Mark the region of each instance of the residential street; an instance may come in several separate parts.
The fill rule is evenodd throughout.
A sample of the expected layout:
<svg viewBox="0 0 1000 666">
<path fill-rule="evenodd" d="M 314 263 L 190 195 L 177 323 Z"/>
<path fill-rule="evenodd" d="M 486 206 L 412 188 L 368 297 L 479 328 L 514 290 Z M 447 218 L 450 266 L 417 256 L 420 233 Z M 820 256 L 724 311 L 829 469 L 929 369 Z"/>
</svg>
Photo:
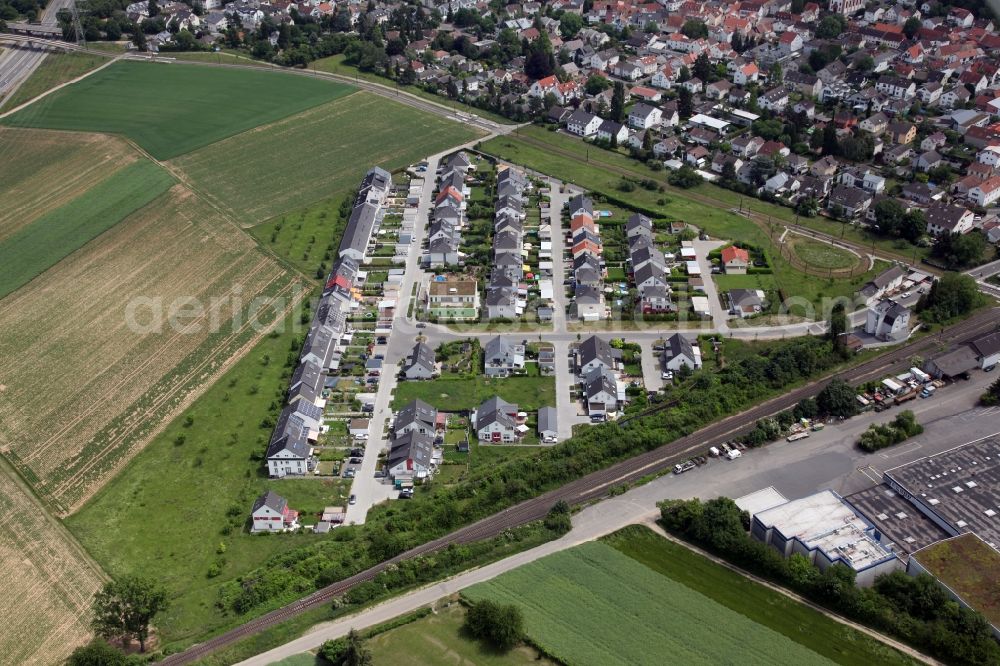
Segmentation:
<svg viewBox="0 0 1000 666">
<path fill-rule="evenodd" d="M 1000 428 L 1000 408 L 976 408 L 976 399 L 994 377 L 990 373 L 975 372 L 971 380 L 944 387 L 935 397 L 909 403 L 926 431 L 913 440 L 876 454 L 865 454 L 854 447 L 857 438 L 871 423 L 890 421 L 896 410 L 862 415 L 814 434 L 808 439 L 792 443 L 781 440 L 731 462 L 712 459 L 706 466 L 681 475 L 668 475 L 616 497 L 587 506 L 573 517 L 573 530 L 563 538 L 391 600 L 353 616 L 314 627 L 307 635 L 241 663 L 248 666 L 262 666 L 319 646 L 324 641 L 345 635 L 351 628 L 360 629 L 376 625 L 549 554 L 592 540 L 633 523 L 641 523 L 657 516 L 656 503 L 666 498 L 708 498 L 724 495 L 735 498 L 772 485 L 790 500 L 826 488 L 844 495 L 872 486 L 882 471 L 996 433 Z"/>
</svg>

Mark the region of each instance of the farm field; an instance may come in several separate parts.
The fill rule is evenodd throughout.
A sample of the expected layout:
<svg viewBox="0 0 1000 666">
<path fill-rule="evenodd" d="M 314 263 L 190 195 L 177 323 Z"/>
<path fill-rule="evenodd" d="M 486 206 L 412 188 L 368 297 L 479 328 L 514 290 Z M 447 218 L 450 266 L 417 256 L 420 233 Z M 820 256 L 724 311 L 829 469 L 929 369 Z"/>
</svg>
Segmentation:
<svg viewBox="0 0 1000 666">
<path fill-rule="evenodd" d="M 245 352 L 260 336 L 246 310 L 260 305 L 260 321 L 267 321 L 273 309 L 282 310 L 293 301 L 298 283 L 277 262 L 258 251 L 256 244 L 179 184 L 0 303 L 0 356 L 6 360 L 0 371 L 5 400 L 0 401 L 0 448 L 57 513 L 71 513 L 110 478 L 154 436 L 163 423 L 214 378 L 234 355 Z M 202 312 L 182 307 L 192 299 L 202 306 Z"/>
<path fill-rule="evenodd" d="M 0 111 L 10 110 L 47 91 L 61 84 L 71 80 L 108 62 L 109 58 L 100 55 L 68 52 L 66 53 L 52 52 L 47 54 L 35 71 L 18 88 L 12 95 L 4 99 L 0 106 Z"/>
<path fill-rule="evenodd" d="M 368 646 L 371 650 L 374 664 L 391 664 L 401 666 L 424 666 L 428 664 L 474 664 L 478 666 L 513 666 L 533 664 L 540 666 L 550 666 L 554 663 L 541 657 L 535 649 L 525 645 L 519 646 L 506 653 L 497 652 L 481 642 L 467 636 L 462 629 L 467 611 L 458 603 L 443 606 L 439 603 L 435 612 L 408 624 L 377 635 L 368 640 Z"/>
<path fill-rule="evenodd" d="M 21 227 L 0 242 L 0 264 L 6 267 L 0 280 L 0 299 L 16 290 L 67 256 L 109 229 L 163 193 L 175 182 L 168 172 L 152 162 L 144 159 L 133 163 L 95 184 L 73 200 Z"/>
<path fill-rule="evenodd" d="M 138 159 L 140 155 L 124 141 L 116 138 L 91 134 L 69 133 L 30 129 L 16 129 L 0 127 L 0 231 L 0 242 L 37 218 L 75 199 L 97 184 Z"/>
<path fill-rule="evenodd" d="M 544 558 L 462 592 L 474 602 L 485 598 L 522 607 L 529 639 L 547 653 L 569 665 L 664 664 L 664 655 L 670 655 L 670 662 L 688 664 L 828 664 L 833 662 L 783 635 L 646 566 L 604 542 L 591 542 Z M 622 632 L 623 620 L 629 629 Z"/>
<path fill-rule="evenodd" d="M 0 508 L 6 518 L 0 522 L 0 557 L 6 565 L 0 575 L 0 584 L 4 592 L 0 597 L 0 611 L 5 615 L 4 629 L 0 633 L 0 652 L 5 663 L 39 665 L 61 663 L 75 647 L 86 642 L 90 637 L 89 618 L 90 599 L 103 582 L 103 574 L 61 524 L 49 516 L 28 489 L 5 462 L 0 461 Z"/>
<path fill-rule="evenodd" d="M 327 250 L 336 251 L 347 222 L 340 215 L 340 205 L 344 198 L 354 196 L 346 195 L 323 200 L 298 210 L 283 214 L 268 221 L 250 228 L 249 232 L 263 245 L 296 266 L 305 274 L 314 275 L 320 264 L 325 264 L 324 279 L 330 266 L 330 261 L 326 256 Z"/>
<path fill-rule="evenodd" d="M 495 138 L 483 144 L 483 150 L 504 159 L 547 173 L 597 192 L 623 198 L 638 206 L 658 212 L 666 219 L 690 222 L 706 230 L 710 235 L 723 239 L 740 240 L 765 249 L 773 267 L 776 286 L 787 294 L 801 297 L 818 306 L 824 299 L 851 295 L 875 273 L 869 272 L 850 279 L 820 279 L 809 276 L 795 269 L 781 257 L 764 231 L 744 218 L 719 208 L 711 208 L 684 196 L 683 192 L 673 190 L 663 193 L 637 186 L 633 192 L 624 193 L 616 189 L 622 178 L 605 167 L 624 169 L 638 177 L 665 183 L 664 172 L 655 172 L 627 157 L 587 145 L 571 137 L 533 127 L 527 127 L 512 135 Z M 713 192 L 721 188 L 712 187 Z"/>
<path fill-rule="evenodd" d="M 272 556 L 325 537 L 311 535 L 253 536 L 242 530 L 254 499 L 268 487 L 285 496 L 292 508 L 306 512 L 316 507 L 337 504 L 347 488 L 343 482 L 314 479 L 267 480 L 261 460 L 272 430 L 262 419 L 277 412 L 270 405 L 284 396 L 288 381 L 284 361 L 291 345 L 300 343 L 301 335 L 289 327 L 285 332 L 268 336 L 246 356 L 232 365 L 225 374 L 149 443 L 130 464 L 79 511 L 66 519 L 66 525 L 110 575 L 136 570 L 156 570 L 170 594 L 172 606 L 157 623 L 166 645 L 189 642 L 239 619 L 222 615 L 215 606 L 220 585 L 264 563 Z M 219 565 L 216 577 L 207 575 L 212 565 Z M 219 543 L 225 544 L 225 553 L 217 553 Z M 303 513 L 303 523 L 312 519 Z"/>
<path fill-rule="evenodd" d="M 414 399 L 419 398 L 440 409 L 450 411 L 474 410 L 487 398 L 497 395 L 510 402 L 517 403 L 520 409 L 530 411 L 549 405 L 555 405 L 555 378 L 522 376 L 499 379 L 491 379 L 484 376 L 478 376 L 470 379 L 444 378 L 422 381 L 400 381 L 397 386 L 392 404 L 394 410 Z"/>
<path fill-rule="evenodd" d="M 349 86 L 308 77 L 256 69 L 225 69 L 188 65 L 123 61 L 118 62 L 83 80 L 60 90 L 32 105 L 0 121 L 5 125 L 122 134 L 133 140 L 156 159 L 169 159 L 266 123 L 270 123 L 348 94 L 354 89 Z M 266 85 L 267 94 L 260 94 Z"/>
<path fill-rule="evenodd" d="M 357 92 L 349 96 L 312 109 L 251 133 L 220 142 L 174 161 L 174 165 L 186 174 L 200 193 L 246 225 L 257 224 L 277 215 L 356 188 L 362 176 L 371 166 L 378 165 L 391 170 L 406 166 L 429 155 L 474 139 L 479 134 L 465 126 L 385 99 L 371 93 Z"/>
</svg>

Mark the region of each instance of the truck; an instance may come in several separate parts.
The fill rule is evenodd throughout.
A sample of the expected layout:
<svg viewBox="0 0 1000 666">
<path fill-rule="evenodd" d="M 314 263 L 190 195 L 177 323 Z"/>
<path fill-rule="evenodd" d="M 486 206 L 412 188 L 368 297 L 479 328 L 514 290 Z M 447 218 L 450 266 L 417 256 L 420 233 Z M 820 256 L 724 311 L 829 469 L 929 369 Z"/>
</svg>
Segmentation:
<svg viewBox="0 0 1000 666">
<path fill-rule="evenodd" d="M 932 384 L 927 384 L 921 392 L 920 395 L 921 398 L 927 398 L 932 397 L 937 387 Z"/>
<path fill-rule="evenodd" d="M 817 432 L 822 431 L 825 427 L 825 423 L 821 422 L 817 422 L 812 425 L 811 430 L 815 432 Z"/>
<path fill-rule="evenodd" d="M 916 399 L 918 395 L 917 389 L 912 389 L 908 391 L 895 397 L 894 402 L 897 405 Z"/>
<path fill-rule="evenodd" d="M 675 464 L 673 468 L 673 474 L 680 474 L 695 468 L 696 466 L 694 462 L 690 460 L 682 462 L 684 463 Z"/>
<path fill-rule="evenodd" d="M 726 451 L 725 457 L 729 460 L 734 460 L 742 456 L 742 454 L 740 450 L 733 448 Z"/>
<path fill-rule="evenodd" d="M 807 431 L 800 431 L 790 435 L 785 439 L 789 442 L 792 442 L 804 439 L 809 437 L 810 433 Z"/>
</svg>

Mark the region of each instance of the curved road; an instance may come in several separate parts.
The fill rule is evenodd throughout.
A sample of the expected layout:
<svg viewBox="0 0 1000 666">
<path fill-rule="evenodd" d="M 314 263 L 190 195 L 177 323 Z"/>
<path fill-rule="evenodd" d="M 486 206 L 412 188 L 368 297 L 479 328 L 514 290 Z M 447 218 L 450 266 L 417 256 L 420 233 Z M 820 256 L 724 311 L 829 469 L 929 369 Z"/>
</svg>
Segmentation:
<svg viewBox="0 0 1000 666">
<path fill-rule="evenodd" d="M 563 500 L 571 504 L 581 504 L 605 497 L 611 488 L 636 481 L 646 476 L 666 471 L 677 461 L 727 440 L 760 419 L 794 406 L 799 400 L 816 395 L 830 380 L 831 376 L 799 388 L 743 412 L 718 421 L 700 430 L 655 449 L 595 472 L 422 545 L 342 581 L 317 591 L 301 599 L 163 660 L 164 664 L 189 664 L 221 648 L 252 635 L 308 610 L 328 603 L 361 582 L 368 581 L 394 563 L 434 551 L 454 543 L 462 543 L 492 537 L 509 528 L 542 518 L 556 501 Z M 939 335 L 913 342 L 844 372 L 833 375 L 853 383 L 862 383 L 885 375 L 897 366 L 907 365 L 912 355 L 930 352 L 940 343 L 966 341 L 997 329 L 1000 321 L 1000 309 L 992 308 L 945 330 Z M 658 405 L 646 413 L 666 408 Z M 606 428 L 624 427 L 610 423 Z"/>
</svg>

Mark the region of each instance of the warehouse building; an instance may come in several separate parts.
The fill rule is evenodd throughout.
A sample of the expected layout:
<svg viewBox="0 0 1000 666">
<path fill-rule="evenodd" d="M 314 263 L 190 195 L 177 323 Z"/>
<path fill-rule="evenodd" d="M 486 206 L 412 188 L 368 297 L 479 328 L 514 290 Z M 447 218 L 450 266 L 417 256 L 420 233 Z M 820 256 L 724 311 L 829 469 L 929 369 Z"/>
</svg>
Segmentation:
<svg viewBox="0 0 1000 666">
<path fill-rule="evenodd" d="M 1000 437 L 991 436 L 885 471 L 883 475 L 883 482 L 905 499 L 950 536 L 956 536 L 970 532 L 976 533 L 987 543 L 995 548 L 1000 544 Z"/>
<path fill-rule="evenodd" d="M 870 586 L 877 576 L 889 573 L 902 565 L 896 555 L 881 543 L 881 534 L 834 491 L 827 490 L 758 512 L 752 518 L 751 535 L 758 540 L 775 548 L 786 558 L 797 553 L 805 557 L 822 570 L 839 563 L 855 570 L 857 585 Z"/>
</svg>

